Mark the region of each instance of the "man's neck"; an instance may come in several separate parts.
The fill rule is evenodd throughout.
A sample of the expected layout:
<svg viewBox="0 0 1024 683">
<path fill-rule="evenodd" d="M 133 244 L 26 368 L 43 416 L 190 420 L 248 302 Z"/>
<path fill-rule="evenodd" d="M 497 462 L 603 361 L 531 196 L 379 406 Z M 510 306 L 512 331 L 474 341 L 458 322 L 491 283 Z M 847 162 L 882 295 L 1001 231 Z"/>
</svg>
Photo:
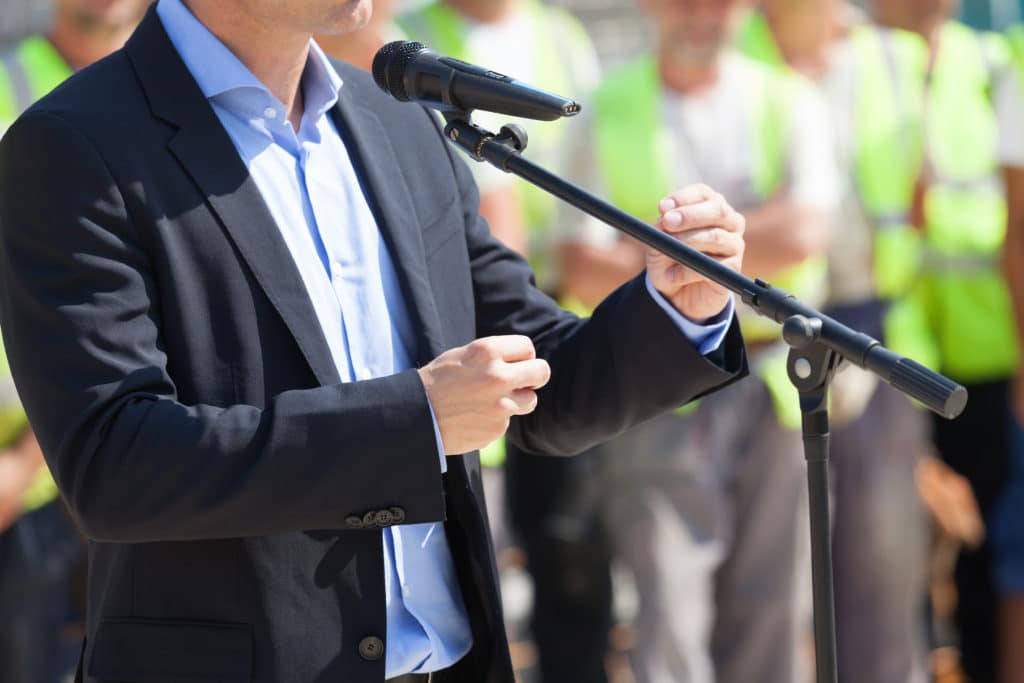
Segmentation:
<svg viewBox="0 0 1024 683">
<path fill-rule="evenodd" d="M 368 71 L 371 70 L 373 60 L 377 52 L 386 42 L 384 27 L 373 22 L 357 31 L 348 34 L 336 35 L 318 35 L 316 39 L 317 43 L 325 52 L 331 56 Z"/>
<path fill-rule="evenodd" d="M 925 38 L 929 45 L 933 58 L 938 50 L 941 37 L 942 29 L 948 19 L 940 16 L 931 18 L 927 21 L 922 23 L 917 32 Z"/>
<path fill-rule="evenodd" d="M 662 52 L 658 58 L 658 65 L 662 83 L 665 88 L 678 94 L 686 96 L 697 96 L 712 88 L 718 82 L 721 66 L 721 58 L 712 62 L 697 64 L 674 59 L 672 55 Z"/>
<path fill-rule="evenodd" d="M 119 27 L 100 26 L 87 28 L 65 13 L 58 13 L 47 38 L 68 65 L 74 70 L 79 70 L 105 57 L 123 46 L 135 28 L 130 25 Z"/>
<path fill-rule="evenodd" d="M 270 25 L 259 21 L 247 13 L 238 10 L 236 3 L 226 3 L 219 0 L 184 0 L 185 4 L 196 17 L 202 23 L 223 43 L 284 106 L 294 129 L 298 130 L 303 115 L 303 100 L 300 86 L 302 76 L 309 54 L 311 34 L 299 33 L 287 27 Z M 275 50 L 268 50 L 267 45 L 273 45 Z"/>
<path fill-rule="evenodd" d="M 770 3 L 764 8 L 764 15 L 781 56 L 786 64 L 810 77 L 815 78 L 826 68 L 827 64 L 831 37 L 827 28 L 818 24 L 826 19 L 814 15 L 815 8 L 805 9 L 803 17 L 782 11 Z"/>
<path fill-rule="evenodd" d="M 500 21 L 507 17 L 514 9 L 519 0 L 445 0 L 449 6 L 461 14 L 473 20 L 483 23 L 491 23 Z"/>
</svg>

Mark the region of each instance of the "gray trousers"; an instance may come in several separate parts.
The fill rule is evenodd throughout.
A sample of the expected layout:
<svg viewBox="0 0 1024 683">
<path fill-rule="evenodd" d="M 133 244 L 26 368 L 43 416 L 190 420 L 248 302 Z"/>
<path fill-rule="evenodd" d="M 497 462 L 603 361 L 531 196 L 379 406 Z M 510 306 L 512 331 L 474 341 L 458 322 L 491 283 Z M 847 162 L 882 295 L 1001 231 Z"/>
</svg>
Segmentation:
<svg viewBox="0 0 1024 683">
<path fill-rule="evenodd" d="M 923 683 L 928 679 L 926 671 L 926 623 L 922 615 L 926 592 L 927 519 L 915 487 L 914 472 L 917 460 L 927 447 L 927 416 L 891 387 L 880 383 L 865 412 L 856 420 L 832 434 L 830 471 L 833 494 L 833 551 L 835 571 L 839 676 L 840 683 L 863 681 L 875 683 Z"/>
<path fill-rule="evenodd" d="M 639 598 L 633 668 L 638 683 L 801 683 L 806 680 L 806 647 L 810 603 L 809 536 L 806 508 L 806 472 L 799 434 L 778 427 L 766 387 L 753 376 L 703 400 L 695 414 L 687 417 L 665 415 L 630 431 L 605 446 L 610 488 L 609 523 L 618 557 L 634 574 Z"/>
</svg>

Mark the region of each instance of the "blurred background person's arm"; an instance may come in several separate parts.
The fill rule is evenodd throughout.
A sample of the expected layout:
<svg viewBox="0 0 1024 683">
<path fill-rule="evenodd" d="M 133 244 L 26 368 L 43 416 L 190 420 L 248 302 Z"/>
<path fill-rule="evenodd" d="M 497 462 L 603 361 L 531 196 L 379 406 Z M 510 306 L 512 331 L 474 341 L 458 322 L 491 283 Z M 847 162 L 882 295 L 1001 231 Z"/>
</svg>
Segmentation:
<svg viewBox="0 0 1024 683">
<path fill-rule="evenodd" d="M 747 221 L 746 237 L 748 248 L 743 271 L 751 277 L 771 278 L 782 270 L 824 253 L 828 246 L 831 233 L 831 217 L 839 198 L 839 184 L 833 153 L 834 148 L 827 110 L 821 97 L 807 84 L 794 88 L 794 99 L 787 138 L 789 146 L 787 151 L 788 177 L 783 189 L 767 201 L 743 211 Z"/>
<path fill-rule="evenodd" d="M 593 308 L 610 293 L 641 271 L 644 266 L 644 252 L 641 244 L 573 207 L 562 203 L 558 212 L 556 245 L 555 250 L 560 294 L 564 300 L 578 303 L 587 308 Z M 577 120 L 567 139 L 568 177 L 576 183 L 600 196 L 604 196 L 598 176 L 598 162 L 593 153 L 593 124 L 592 111 Z M 640 216 L 647 221 L 653 216 Z"/>
<path fill-rule="evenodd" d="M 26 430 L 25 434 L 12 446 L 0 452 L 0 533 L 6 531 L 24 511 L 26 496 L 45 466 L 43 455 L 35 438 L 30 430 Z"/>
</svg>

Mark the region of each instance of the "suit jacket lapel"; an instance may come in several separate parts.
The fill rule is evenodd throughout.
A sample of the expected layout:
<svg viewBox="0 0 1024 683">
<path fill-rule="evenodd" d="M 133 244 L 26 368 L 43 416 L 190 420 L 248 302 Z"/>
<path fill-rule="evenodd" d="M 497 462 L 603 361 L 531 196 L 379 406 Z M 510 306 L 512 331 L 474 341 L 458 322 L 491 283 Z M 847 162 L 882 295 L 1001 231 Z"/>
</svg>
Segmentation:
<svg viewBox="0 0 1024 683">
<path fill-rule="evenodd" d="M 328 346 L 304 284 L 286 245 L 257 187 L 216 115 L 193 79 L 168 38 L 152 7 L 125 49 L 134 66 L 155 114 L 179 129 L 167 146 L 197 185 L 264 291 L 292 334 L 319 382 L 324 385 L 336 383 L 340 380 Z"/>
<path fill-rule="evenodd" d="M 445 348 L 440 319 L 433 296 L 426 263 L 421 233 L 407 187 L 401 174 L 394 173 L 400 167 L 386 131 L 375 113 L 358 101 L 347 85 L 339 92 L 339 102 L 333 113 L 335 122 L 344 139 L 357 171 L 364 183 L 364 191 L 395 265 L 404 295 L 418 334 L 417 364 L 422 365 L 440 354 Z"/>
</svg>

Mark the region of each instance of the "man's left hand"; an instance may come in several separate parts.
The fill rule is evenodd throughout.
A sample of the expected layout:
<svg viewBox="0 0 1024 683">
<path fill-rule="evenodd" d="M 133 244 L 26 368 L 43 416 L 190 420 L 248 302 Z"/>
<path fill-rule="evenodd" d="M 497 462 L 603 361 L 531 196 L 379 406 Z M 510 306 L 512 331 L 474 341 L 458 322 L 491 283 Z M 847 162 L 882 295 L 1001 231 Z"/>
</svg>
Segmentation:
<svg viewBox="0 0 1024 683">
<path fill-rule="evenodd" d="M 741 270 L 745 245 L 743 237 L 745 226 L 745 219 L 729 205 L 721 195 L 704 185 L 694 185 L 674 192 L 659 203 L 660 217 L 656 224 L 659 229 L 674 236 L 685 244 L 711 257 L 737 272 Z M 727 304 L 730 294 L 725 288 L 654 250 L 647 250 L 647 272 L 654 287 L 683 315 L 695 323 L 702 323 L 722 312 Z"/>
</svg>

